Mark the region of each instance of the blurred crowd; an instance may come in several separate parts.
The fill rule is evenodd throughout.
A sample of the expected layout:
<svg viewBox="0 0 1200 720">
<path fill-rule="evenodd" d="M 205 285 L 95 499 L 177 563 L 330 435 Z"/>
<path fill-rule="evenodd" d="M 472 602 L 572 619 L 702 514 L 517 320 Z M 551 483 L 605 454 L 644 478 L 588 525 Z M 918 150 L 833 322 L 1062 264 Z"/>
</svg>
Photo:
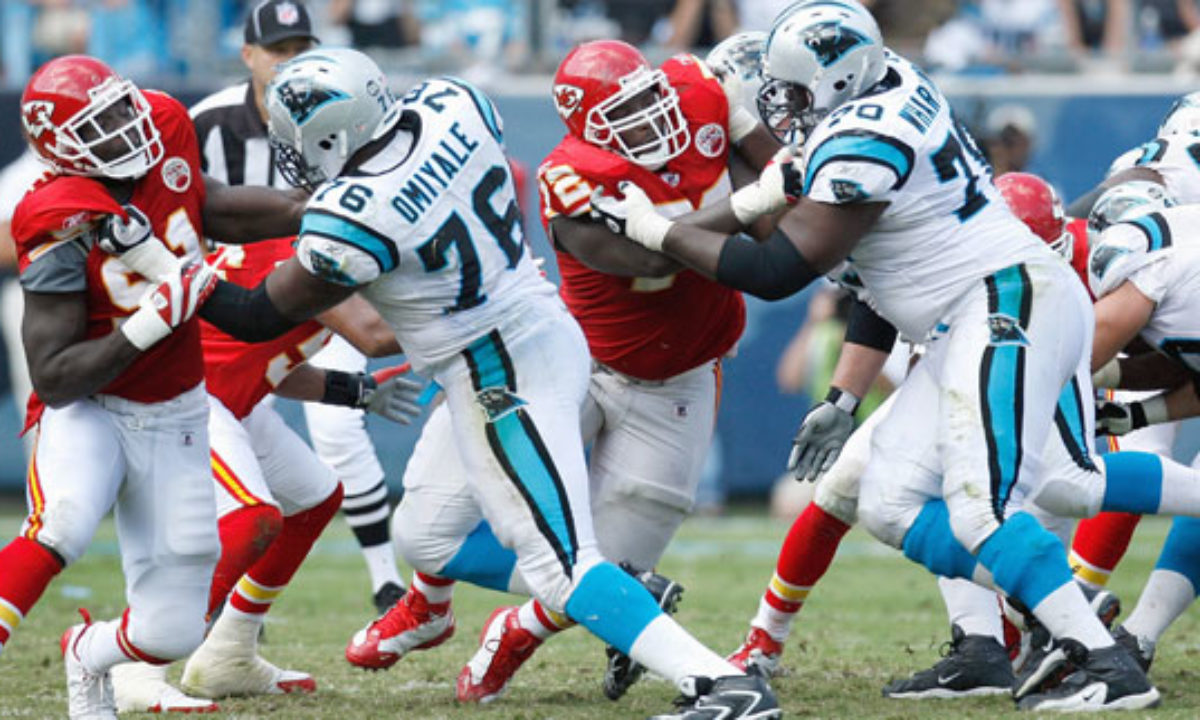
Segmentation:
<svg viewBox="0 0 1200 720">
<path fill-rule="evenodd" d="M 484 83 L 513 74 L 546 73 L 574 43 L 601 37 L 620 37 L 644 49 L 650 57 L 709 47 L 741 29 L 765 29 L 790 0 L 308 0 L 325 43 L 373 49 L 385 65 L 431 71 L 452 71 Z M 1200 11 L 1197 0 L 868 0 L 891 44 L 935 70 L 976 74 L 1110 71 L 1200 73 Z M 256 0 L 4 0 L 0 5 L 0 77 L 5 87 L 18 88 L 36 65 L 56 55 L 75 51 L 96 55 L 132 78 L 169 84 L 204 85 L 240 72 L 241 21 Z"/>
</svg>

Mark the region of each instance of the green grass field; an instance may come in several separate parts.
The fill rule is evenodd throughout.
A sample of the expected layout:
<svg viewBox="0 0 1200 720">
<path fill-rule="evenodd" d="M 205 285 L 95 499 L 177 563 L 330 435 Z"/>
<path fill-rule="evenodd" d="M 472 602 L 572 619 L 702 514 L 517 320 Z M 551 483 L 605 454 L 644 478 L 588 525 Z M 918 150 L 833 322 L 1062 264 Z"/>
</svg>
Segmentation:
<svg viewBox="0 0 1200 720">
<path fill-rule="evenodd" d="M 458 633 L 443 646 L 407 657 L 388 672 L 368 673 L 351 668 L 341 656 L 348 637 L 371 617 L 366 573 L 350 533 L 338 518 L 271 613 L 263 654 L 274 662 L 312 672 L 319 684 L 317 695 L 222 701 L 223 717 L 352 720 L 359 718 L 493 718 L 499 720 L 638 718 L 668 709 L 676 691 L 665 682 L 651 679 L 638 685 L 619 703 L 608 702 L 599 690 L 604 657 L 601 643 L 576 628 L 548 642 L 523 669 L 502 699 L 486 707 L 460 706 L 454 702 L 453 681 L 474 649 L 482 622 L 492 607 L 516 599 L 462 585 L 455 596 Z M 832 568 L 801 614 L 784 658 L 789 674 L 773 682 L 788 718 L 988 718 L 1018 716 L 1008 698 L 921 702 L 889 701 L 880 697 L 880 688 L 887 680 L 931 664 L 949 632 L 932 577 L 857 529 L 847 537 Z M 753 514 L 717 519 L 694 518 L 685 525 L 660 569 L 687 587 L 678 618 L 714 649 L 727 653 L 740 643 L 787 526 Z M 0 718 L 64 718 L 65 690 L 56 640 L 64 628 L 76 621 L 75 608 L 83 605 L 99 618 L 112 617 L 123 608 L 119 560 L 111 524 L 105 524 L 86 557 L 56 580 L 0 658 Z M 1200 685 L 1197 681 L 1198 625 L 1193 612 L 1173 627 L 1160 648 L 1153 675 L 1164 696 L 1163 707 L 1145 716 L 1164 718 L 1200 718 Z M 1112 584 L 1130 611 L 1166 533 L 1166 520 L 1145 521 Z M 10 538 L 19 526 L 20 506 L 0 505 L 0 535 Z"/>
</svg>

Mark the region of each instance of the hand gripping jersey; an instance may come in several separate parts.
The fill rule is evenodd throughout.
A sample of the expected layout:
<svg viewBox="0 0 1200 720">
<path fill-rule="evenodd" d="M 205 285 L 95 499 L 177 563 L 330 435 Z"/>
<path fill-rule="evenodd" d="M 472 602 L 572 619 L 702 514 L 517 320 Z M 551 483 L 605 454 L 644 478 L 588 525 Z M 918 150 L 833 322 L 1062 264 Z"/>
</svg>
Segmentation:
<svg viewBox="0 0 1200 720">
<path fill-rule="evenodd" d="M 563 249 L 556 247 L 564 301 L 585 332 L 592 357 L 616 370 L 640 379 L 659 380 L 672 377 L 727 353 L 740 336 L 745 324 L 745 307 L 741 294 L 687 270 L 665 278 L 632 278 L 613 276 L 591 269 Z M 601 186 L 614 195 L 619 181 L 632 180 L 646 191 L 662 213 L 675 217 L 726 197 L 732 189 L 728 173 L 727 101 L 719 83 L 698 60 L 687 54 L 670 59 L 661 67 L 680 97 L 680 107 L 693 137 L 690 147 L 655 174 L 615 154 L 568 134 L 538 168 L 542 220 L 549 233 L 549 221 L 558 215 L 587 219 L 593 187 Z"/>
<path fill-rule="evenodd" d="M 823 203 L 885 202 L 889 205 L 851 254 L 853 267 L 877 305 L 877 311 L 911 341 L 921 341 L 962 293 L 975 282 L 1003 268 L 1025 261 L 1052 262 L 1051 250 L 1010 212 L 991 181 L 991 171 L 966 130 L 957 122 L 945 97 L 916 66 L 888 51 L 886 76 L 870 93 L 841 106 L 821 121 L 805 143 L 801 161 L 805 196 Z"/>
<path fill-rule="evenodd" d="M 1143 339 L 1158 350 L 1180 362 L 1194 373 L 1200 373 L 1200 313 L 1195 312 L 1200 303 L 1200 243 L 1193 239 L 1200 219 L 1200 205 L 1182 205 L 1138 217 L 1131 221 L 1114 224 L 1100 235 L 1090 257 L 1094 273 L 1104 278 L 1106 269 L 1095 267 L 1106 258 L 1110 264 L 1109 271 L 1120 273 L 1123 280 L 1132 282 L 1140 292 L 1156 304 L 1149 321 L 1140 333 Z M 1120 267 L 1123 261 L 1132 263 L 1125 268 Z"/>
<path fill-rule="evenodd" d="M 554 295 L 554 287 L 540 275 L 525 245 L 510 169 L 503 150 L 501 121 L 493 105 L 484 95 L 462 80 L 443 78 L 420 83 L 402 99 L 403 114 L 389 144 L 367 163 L 321 186 L 307 205 L 295 254 L 308 271 L 328 281 L 363 287 L 363 295 L 393 328 L 415 371 L 424 374 L 462 350 L 465 345 L 500 325 L 505 317 L 519 312 L 529 294 Z"/>
<path fill-rule="evenodd" d="M 94 244 L 90 233 L 95 222 L 110 214 L 124 214 L 121 208 L 99 181 L 79 176 L 53 176 L 38 183 L 16 207 L 12 225 L 23 287 L 34 292 L 56 293 L 87 292 L 87 338 L 92 339 L 112 333 L 120 320 L 132 314 L 151 283 Z M 129 203 L 141 209 L 151 222 L 155 235 L 177 254 L 199 260 L 205 190 L 199 162 L 199 151 L 189 116 L 183 106 L 165 94 L 146 91 L 154 122 L 161 134 L 165 151 L 162 160 L 135 183 Z M 198 319 L 194 317 L 144 354 L 100 392 L 144 403 L 164 401 L 196 385 L 204 378 Z M 41 406 L 35 395 L 30 402 L 29 424 L 35 422 Z"/>
<path fill-rule="evenodd" d="M 314 319 L 299 325 L 275 339 L 261 343 L 247 343 L 236 339 L 207 322 L 201 320 L 206 385 L 209 393 L 218 399 L 240 420 L 247 416 L 262 399 L 273 390 L 295 366 L 305 361 L 328 342 L 331 333 Z M 292 237 L 286 237 L 244 245 L 226 245 L 208 261 L 225 280 L 244 287 L 255 288 L 277 265 L 293 256 Z"/>
</svg>

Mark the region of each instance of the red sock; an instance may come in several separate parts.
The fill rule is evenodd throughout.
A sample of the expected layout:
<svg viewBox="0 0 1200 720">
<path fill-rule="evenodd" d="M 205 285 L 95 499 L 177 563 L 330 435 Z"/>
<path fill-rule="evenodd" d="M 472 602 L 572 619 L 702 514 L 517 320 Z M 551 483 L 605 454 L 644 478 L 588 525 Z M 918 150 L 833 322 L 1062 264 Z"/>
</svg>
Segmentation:
<svg viewBox="0 0 1200 720">
<path fill-rule="evenodd" d="M 266 552 L 245 574 L 237 583 L 230 600 L 232 606 L 240 611 L 251 614 L 264 614 L 293 576 L 324 529 L 339 509 L 343 498 L 343 490 L 340 482 L 334 492 L 318 505 L 289 517 L 283 519 L 282 530 Z"/>
<path fill-rule="evenodd" d="M 52 579 L 63 569 L 63 565 L 55 554 L 37 542 L 23 537 L 17 537 L 0 551 L 0 653 L 7 643 L 10 636 L 40 597 Z"/>
<path fill-rule="evenodd" d="M 270 505 L 254 505 L 240 508 L 221 517 L 219 521 L 219 533 L 222 549 L 213 577 L 208 610 L 210 614 L 227 598 L 235 583 L 266 552 L 280 532 L 283 525 L 283 517 L 278 508 Z"/>
<path fill-rule="evenodd" d="M 1092 518 L 1083 520 L 1077 526 L 1070 553 L 1070 563 L 1077 578 L 1093 586 L 1100 587 L 1106 585 L 1110 575 L 1125 553 L 1141 516 L 1127 513 L 1103 512 Z"/>
<path fill-rule="evenodd" d="M 794 586 L 811 587 L 825 574 L 833 559 L 840 542 L 851 527 L 839 519 L 827 513 L 815 503 L 810 503 L 792 525 L 781 548 L 777 562 L 776 572 L 780 578 Z"/>
</svg>

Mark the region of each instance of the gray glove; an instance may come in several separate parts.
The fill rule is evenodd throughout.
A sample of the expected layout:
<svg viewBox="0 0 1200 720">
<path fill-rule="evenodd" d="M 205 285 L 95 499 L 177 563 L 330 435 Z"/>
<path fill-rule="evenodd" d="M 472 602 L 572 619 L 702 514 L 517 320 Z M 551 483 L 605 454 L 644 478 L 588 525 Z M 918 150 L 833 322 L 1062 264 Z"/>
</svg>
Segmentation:
<svg viewBox="0 0 1200 720">
<path fill-rule="evenodd" d="M 387 368 L 366 376 L 359 406 L 369 412 L 375 413 L 400 424 L 408 424 L 421 413 L 421 408 L 418 401 L 424 389 L 424 385 L 404 375 L 409 369 L 408 363 L 394 368 Z"/>
<path fill-rule="evenodd" d="M 833 465 L 854 429 L 853 412 L 859 402 L 853 396 L 834 389 L 826 400 L 811 408 L 804 418 L 793 441 L 793 445 L 788 461 L 788 469 L 797 481 L 814 481 Z"/>
<path fill-rule="evenodd" d="M 1143 404 L 1139 402 L 1123 403 L 1105 400 L 1098 400 L 1096 404 L 1095 419 L 1095 435 L 1100 436 L 1122 436 L 1132 431 L 1146 427 L 1148 423 Z"/>
</svg>

